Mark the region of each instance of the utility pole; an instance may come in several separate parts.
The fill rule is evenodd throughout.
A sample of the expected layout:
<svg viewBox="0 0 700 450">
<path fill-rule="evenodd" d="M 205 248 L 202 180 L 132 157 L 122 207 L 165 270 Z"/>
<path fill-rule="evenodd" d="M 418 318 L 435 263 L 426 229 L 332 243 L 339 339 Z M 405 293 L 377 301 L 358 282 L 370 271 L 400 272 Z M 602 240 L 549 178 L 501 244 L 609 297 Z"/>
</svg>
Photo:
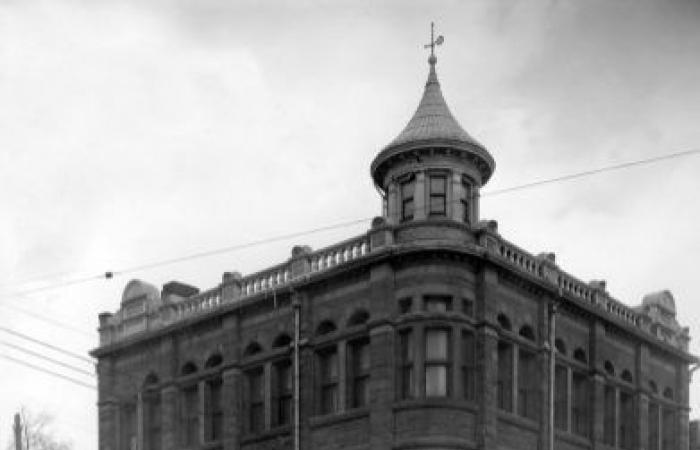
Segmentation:
<svg viewBox="0 0 700 450">
<path fill-rule="evenodd" d="M 16 413 L 14 416 L 14 426 L 15 446 L 15 450 L 22 450 L 22 427 L 21 423 L 20 414 Z"/>
</svg>

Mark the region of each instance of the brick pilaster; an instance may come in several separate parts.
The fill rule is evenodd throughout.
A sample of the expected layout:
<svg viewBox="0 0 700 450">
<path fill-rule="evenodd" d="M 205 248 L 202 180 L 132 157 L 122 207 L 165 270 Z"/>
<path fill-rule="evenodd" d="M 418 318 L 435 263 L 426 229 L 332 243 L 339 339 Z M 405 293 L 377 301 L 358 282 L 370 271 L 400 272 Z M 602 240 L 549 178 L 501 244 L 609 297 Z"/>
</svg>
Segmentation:
<svg viewBox="0 0 700 450">
<path fill-rule="evenodd" d="M 112 400 L 106 400 L 98 402 L 98 409 L 99 433 L 98 437 L 99 445 L 99 450 L 118 450 L 117 445 L 117 439 L 118 431 L 117 424 L 118 406 L 116 402 Z"/>
<path fill-rule="evenodd" d="M 382 450 L 391 448 L 393 439 L 393 415 L 392 406 L 395 396 L 394 375 L 395 363 L 394 356 L 395 348 L 393 327 L 384 324 L 370 330 L 370 350 L 371 372 L 369 392 L 370 396 L 370 423 L 369 427 L 370 445 L 370 450 Z"/>
<path fill-rule="evenodd" d="M 222 396 L 223 420 L 223 450 L 238 450 L 240 447 L 240 436 L 242 425 L 242 412 L 241 403 L 242 391 L 241 387 L 242 377 L 241 372 L 239 368 L 230 368 L 222 372 Z"/>
</svg>

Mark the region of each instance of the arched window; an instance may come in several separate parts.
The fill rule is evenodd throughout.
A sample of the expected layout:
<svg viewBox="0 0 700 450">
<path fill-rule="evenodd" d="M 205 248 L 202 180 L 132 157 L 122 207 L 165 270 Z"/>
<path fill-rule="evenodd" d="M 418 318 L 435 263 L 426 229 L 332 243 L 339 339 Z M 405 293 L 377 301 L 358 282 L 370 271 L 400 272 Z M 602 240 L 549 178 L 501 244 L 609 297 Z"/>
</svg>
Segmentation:
<svg viewBox="0 0 700 450">
<path fill-rule="evenodd" d="M 292 341 L 291 337 L 287 334 L 286 333 L 282 333 L 277 336 L 273 342 L 272 347 L 275 348 L 288 348 Z"/>
<path fill-rule="evenodd" d="M 525 325 L 520 328 L 519 333 L 520 336 L 532 341 L 534 341 L 535 337 L 534 332 L 532 327 L 528 325 Z"/>
<path fill-rule="evenodd" d="M 196 365 L 192 362 L 191 361 L 184 364 L 181 370 L 181 375 L 189 375 L 194 373 L 198 370 Z"/>
<path fill-rule="evenodd" d="M 666 387 L 663 392 L 663 397 L 672 400 L 674 397 L 673 389 L 669 387 Z"/>
<path fill-rule="evenodd" d="M 159 380 L 158 376 L 153 372 L 150 372 L 145 378 L 143 383 L 144 387 L 152 387 L 158 384 Z"/>
<path fill-rule="evenodd" d="M 369 320 L 369 314 L 365 309 L 361 309 L 354 312 L 348 321 L 348 326 L 354 326 L 364 324 Z"/>
<path fill-rule="evenodd" d="M 562 338 L 558 338 L 556 339 L 555 340 L 555 348 L 558 353 L 564 355 L 566 355 L 566 345 Z"/>
<path fill-rule="evenodd" d="M 223 361 L 221 354 L 217 353 L 215 353 L 208 358 L 205 364 L 205 368 L 210 368 L 215 367 L 221 364 Z"/>
<path fill-rule="evenodd" d="M 247 345 L 244 351 L 244 356 L 251 356 L 256 354 L 262 352 L 262 348 L 260 344 L 258 342 L 254 341 Z"/>
<path fill-rule="evenodd" d="M 328 334 L 333 332 L 337 329 L 336 328 L 335 324 L 330 320 L 324 320 L 324 321 L 320 323 L 316 330 L 316 335 L 318 336 Z"/>
<path fill-rule="evenodd" d="M 588 362 L 587 361 L 587 356 L 585 351 L 581 348 L 577 348 L 574 352 L 573 354 L 573 358 L 578 361 L 584 363 Z"/>
<path fill-rule="evenodd" d="M 614 366 L 611 361 L 607 360 L 604 363 L 604 369 L 607 374 L 611 376 L 614 376 L 615 374 L 615 370 Z"/>
<path fill-rule="evenodd" d="M 648 384 L 649 385 L 649 389 L 652 393 L 657 394 L 658 392 L 658 388 L 656 383 L 652 380 L 650 380 Z"/>
<path fill-rule="evenodd" d="M 630 371 L 626 369 L 622 371 L 621 378 L 621 379 L 629 383 L 632 383 L 633 381 L 633 377 Z"/>
<path fill-rule="evenodd" d="M 505 314 L 501 313 L 497 316 L 497 320 L 500 327 L 505 330 L 510 331 L 512 328 L 510 320 Z"/>
</svg>

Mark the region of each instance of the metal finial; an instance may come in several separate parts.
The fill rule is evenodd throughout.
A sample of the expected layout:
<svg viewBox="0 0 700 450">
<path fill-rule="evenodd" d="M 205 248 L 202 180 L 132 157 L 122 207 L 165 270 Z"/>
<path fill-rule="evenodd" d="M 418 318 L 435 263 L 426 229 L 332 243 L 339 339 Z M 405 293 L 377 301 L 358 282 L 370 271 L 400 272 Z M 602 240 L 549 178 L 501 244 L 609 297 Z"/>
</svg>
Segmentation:
<svg viewBox="0 0 700 450">
<path fill-rule="evenodd" d="M 431 40 L 429 44 L 424 45 L 424 48 L 430 48 L 431 54 L 430 52 L 429 62 L 431 65 L 435 65 L 436 59 L 435 53 L 434 51 L 436 46 L 442 45 L 444 41 L 444 36 L 440 35 L 435 39 L 434 32 L 434 24 L 435 23 L 431 22 Z"/>
</svg>

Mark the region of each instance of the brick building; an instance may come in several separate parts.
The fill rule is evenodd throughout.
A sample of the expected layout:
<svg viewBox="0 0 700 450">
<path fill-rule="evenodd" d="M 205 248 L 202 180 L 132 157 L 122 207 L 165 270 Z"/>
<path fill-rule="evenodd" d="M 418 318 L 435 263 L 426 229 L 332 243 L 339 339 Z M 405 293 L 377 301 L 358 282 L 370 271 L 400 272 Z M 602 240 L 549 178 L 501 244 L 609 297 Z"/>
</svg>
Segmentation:
<svg viewBox="0 0 700 450">
<path fill-rule="evenodd" d="M 431 55 L 428 79 L 418 109 L 404 130 L 376 156 L 370 172 L 383 197 L 383 215 L 374 219 L 367 233 L 316 251 L 304 246 L 293 247 L 289 260 L 252 275 L 225 272 L 219 285 L 204 291 L 175 281 L 158 288 L 136 279 L 126 285 L 118 312 L 100 314 L 100 346 L 92 352 L 99 362 L 99 446 L 100 450 L 217 449 L 385 450 L 390 449 L 549 449 L 584 449 L 685 450 L 689 448 L 689 365 L 697 362 L 688 352 L 688 330 L 678 325 L 673 297 L 667 290 L 648 295 L 632 309 L 609 296 L 604 281 L 583 282 L 557 266 L 553 253 L 532 254 L 501 237 L 495 222 L 479 220 L 479 193 L 496 167 L 490 153 L 459 126 L 445 103 L 435 71 L 436 58 Z"/>
</svg>

